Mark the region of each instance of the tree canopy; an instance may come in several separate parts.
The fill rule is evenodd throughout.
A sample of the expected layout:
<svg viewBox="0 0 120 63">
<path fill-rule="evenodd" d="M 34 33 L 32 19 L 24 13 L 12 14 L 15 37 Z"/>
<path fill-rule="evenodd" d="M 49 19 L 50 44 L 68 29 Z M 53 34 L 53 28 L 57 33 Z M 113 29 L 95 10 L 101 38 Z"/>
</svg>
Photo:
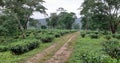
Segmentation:
<svg viewBox="0 0 120 63">
<path fill-rule="evenodd" d="M 27 24 L 30 19 L 30 17 L 34 11 L 37 11 L 41 13 L 46 14 L 46 10 L 45 12 L 46 9 L 43 5 L 44 1 L 42 0 L 0 0 L 0 7 L 1 11 L 3 14 L 4 15 L 9 15 L 9 17 L 11 17 L 15 20 L 17 25 L 18 25 L 18 29 L 23 33 L 23 37 L 25 37 L 25 31 L 27 28 Z M 10 21 L 13 22 L 13 20 Z"/>
<path fill-rule="evenodd" d="M 82 6 L 83 10 L 82 8 L 81 14 L 83 15 L 83 20 L 82 18 L 83 23 L 86 23 L 82 25 L 85 27 L 83 28 L 92 28 L 93 26 L 94 29 L 98 28 L 100 29 L 109 30 L 113 33 L 115 33 L 117 30 L 120 23 L 120 0 L 85 0 Z M 94 27 L 95 25 L 95 28 Z"/>
<path fill-rule="evenodd" d="M 57 15 L 56 13 L 52 13 L 50 17 L 50 18 L 47 19 L 48 26 L 51 28 L 64 29 L 72 29 L 72 26 L 75 21 L 76 16 L 75 13 L 71 12 L 72 13 L 65 12 L 61 12 Z"/>
</svg>

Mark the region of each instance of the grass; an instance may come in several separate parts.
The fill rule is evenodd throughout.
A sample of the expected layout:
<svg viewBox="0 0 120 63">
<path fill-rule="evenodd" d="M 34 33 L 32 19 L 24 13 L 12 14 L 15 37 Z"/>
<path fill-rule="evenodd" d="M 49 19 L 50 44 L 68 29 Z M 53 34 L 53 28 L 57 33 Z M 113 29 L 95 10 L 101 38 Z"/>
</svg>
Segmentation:
<svg viewBox="0 0 120 63">
<path fill-rule="evenodd" d="M 79 37 L 78 38 L 76 41 L 76 44 L 74 48 L 74 51 L 71 56 L 68 62 L 66 63 L 82 63 L 81 58 L 80 60 L 81 55 L 86 53 L 90 53 L 94 55 L 94 54 L 97 55 L 103 55 L 102 47 L 101 43 L 106 39 L 102 38 L 96 39 L 91 39 L 91 38 L 87 36 L 88 37 L 83 38 Z"/>
</svg>

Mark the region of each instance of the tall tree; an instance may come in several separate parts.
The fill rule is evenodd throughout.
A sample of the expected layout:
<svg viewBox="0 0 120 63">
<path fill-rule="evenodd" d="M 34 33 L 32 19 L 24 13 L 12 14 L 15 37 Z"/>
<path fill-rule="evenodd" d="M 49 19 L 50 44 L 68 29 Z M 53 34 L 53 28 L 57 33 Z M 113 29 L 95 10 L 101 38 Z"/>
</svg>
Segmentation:
<svg viewBox="0 0 120 63">
<path fill-rule="evenodd" d="M 55 13 L 51 13 L 50 17 L 46 19 L 47 23 L 47 24 L 49 27 L 50 28 L 57 28 L 58 22 L 58 15 Z"/>
<path fill-rule="evenodd" d="M 68 29 L 72 29 L 72 26 L 74 22 L 76 17 L 75 13 L 71 12 L 72 13 L 65 12 L 61 12 L 59 15 L 59 26 L 60 24 L 61 28 Z"/>
<path fill-rule="evenodd" d="M 19 26 L 19 28 L 23 34 L 23 38 L 25 38 L 25 31 L 27 28 L 27 22 L 29 21 L 30 17 L 34 11 L 39 11 L 41 13 L 45 13 L 46 8 L 41 4 L 45 2 L 42 0 L 0 0 L 1 1 L 0 5 L 2 8 L 1 9 L 5 12 L 7 13 L 5 14 L 9 14 L 14 17 L 14 18 L 17 22 Z"/>
<path fill-rule="evenodd" d="M 8 35 L 6 36 L 10 35 L 8 36 L 12 36 L 16 34 L 17 34 L 18 30 L 18 25 L 16 21 L 14 20 L 16 19 L 12 19 L 14 18 L 9 15 L 3 15 L 1 16 L 0 17 L 0 35 L 4 36 Z"/>
<path fill-rule="evenodd" d="M 50 26 L 51 24 L 52 28 L 56 28 L 58 24 L 58 17 L 56 13 L 51 13 L 50 22 Z"/>
<path fill-rule="evenodd" d="M 112 33 L 115 33 L 120 23 L 120 11 L 119 13 L 120 9 L 120 0 L 85 0 L 82 6 L 83 8 L 81 12 L 81 14 L 85 15 L 83 16 L 87 18 L 87 13 L 88 14 L 92 14 L 88 16 L 88 17 L 92 18 L 92 22 L 93 20 L 92 24 L 94 22 L 95 23 L 96 21 L 96 25 L 99 25 L 97 24 L 102 25 L 100 27 L 102 28 L 103 25 L 108 25 L 106 26 L 107 28 L 108 26 Z M 101 23 L 105 23 L 106 24 L 101 24 Z M 96 20 L 97 17 L 97 21 L 94 20 Z M 98 23 L 101 22 L 100 24 Z"/>
</svg>

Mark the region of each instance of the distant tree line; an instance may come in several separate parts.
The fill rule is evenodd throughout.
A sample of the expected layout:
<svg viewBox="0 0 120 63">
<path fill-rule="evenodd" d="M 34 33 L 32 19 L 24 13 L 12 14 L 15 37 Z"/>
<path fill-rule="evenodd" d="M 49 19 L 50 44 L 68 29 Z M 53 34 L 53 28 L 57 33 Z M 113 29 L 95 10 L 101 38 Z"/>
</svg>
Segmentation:
<svg viewBox="0 0 120 63">
<path fill-rule="evenodd" d="M 67 11 L 63 8 L 61 7 L 56 10 L 61 12 L 59 14 L 55 13 L 51 13 L 51 16 L 50 17 L 46 19 L 48 27 L 50 28 L 57 29 L 72 29 L 73 24 L 75 21 L 76 17 L 75 13 L 71 12 L 70 13 L 66 12 Z"/>
</svg>

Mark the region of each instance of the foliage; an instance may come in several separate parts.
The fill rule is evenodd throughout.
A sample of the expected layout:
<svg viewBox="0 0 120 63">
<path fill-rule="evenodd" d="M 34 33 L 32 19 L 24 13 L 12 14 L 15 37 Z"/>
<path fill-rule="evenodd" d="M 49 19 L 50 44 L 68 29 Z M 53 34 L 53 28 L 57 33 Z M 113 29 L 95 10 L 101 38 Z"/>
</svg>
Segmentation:
<svg viewBox="0 0 120 63">
<path fill-rule="evenodd" d="M 71 12 L 72 13 L 62 12 L 59 14 L 59 23 L 58 21 L 60 28 L 71 29 L 72 29 L 72 26 L 75 20 L 75 13 Z"/>
<path fill-rule="evenodd" d="M 57 38 L 61 36 L 60 33 L 56 32 L 58 33 L 55 33 L 55 37 Z"/>
<path fill-rule="evenodd" d="M 8 22 L 7 25 L 11 27 L 12 26 L 13 27 L 17 27 L 20 31 L 18 32 L 22 32 L 23 39 L 24 38 L 26 38 L 26 36 L 25 32 L 27 28 L 27 24 L 30 19 L 30 17 L 34 11 L 37 11 L 41 13 L 46 14 L 45 10 L 47 9 L 43 6 L 44 1 L 42 0 L 18 0 L 20 1 L 14 0 L 0 0 L 0 2 L 3 4 L 0 4 L 0 8 L 2 13 L 4 14 L 2 15 L 8 16 L 8 14 L 10 19 L 11 17 L 13 18 L 8 21 L 10 21 L 10 25 Z M 12 24 L 14 20 L 17 24 L 17 26 L 11 25 L 11 22 Z"/>
<path fill-rule="evenodd" d="M 117 59 L 111 58 L 110 56 L 106 55 L 105 55 L 103 50 L 100 49 L 102 49 L 102 45 L 101 44 L 105 39 L 103 37 L 98 39 L 92 39 L 87 36 L 84 38 L 79 37 L 76 41 L 76 45 L 74 46 L 74 50 L 68 62 L 69 63 L 117 63 Z"/>
<path fill-rule="evenodd" d="M 110 41 L 105 41 L 103 44 L 104 49 L 103 47 L 103 49 L 106 53 L 107 54 L 113 58 L 120 59 L 120 45 L 119 41 L 115 40 L 108 40 Z"/>
<path fill-rule="evenodd" d="M 58 23 L 58 15 L 55 13 L 51 13 L 51 15 L 47 22 L 48 22 L 48 26 L 50 26 L 50 28 L 54 28 L 57 27 Z"/>
<path fill-rule="evenodd" d="M 46 25 L 42 25 L 41 28 L 42 29 L 47 29 L 47 26 Z"/>
<path fill-rule="evenodd" d="M 8 47 L 4 46 L 0 46 L 0 52 L 3 52 L 8 50 Z"/>
<path fill-rule="evenodd" d="M 39 43 L 38 41 L 34 40 L 24 40 L 11 44 L 12 47 L 10 49 L 11 52 L 17 55 L 19 55 L 32 50 L 38 47 Z M 22 43 L 21 44 L 21 42 L 22 42 Z"/>
<path fill-rule="evenodd" d="M 99 35 L 97 34 L 90 34 L 90 37 L 93 39 L 98 39 L 99 37 Z"/>
<path fill-rule="evenodd" d="M 83 28 L 87 29 L 91 29 L 95 30 L 98 29 L 105 30 L 109 30 L 113 33 L 117 33 L 116 32 L 120 23 L 120 18 L 119 20 L 120 14 L 119 16 L 120 12 L 119 14 L 120 6 L 119 8 L 120 1 L 118 0 L 85 0 L 82 5 L 82 9 L 81 13 L 83 16 L 82 20 L 83 26 Z"/>
<path fill-rule="evenodd" d="M 112 38 L 111 35 L 105 35 L 105 39 L 110 40 Z"/>
<path fill-rule="evenodd" d="M 1 20 L 0 29 L 0 35 L 5 36 L 3 35 L 8 35 L 6 36 L 11 35 L 9 36 L 14 35 L 18 33 L 16 32 L 20 31 L 18 29 L 18 25 L 16 21 L 14 20 L 16 19 L 12 19 L 14 18 L 9 16 L 11 15 L 3 15 L 1 16 L 0 17 L 0 22 Z"/>
<path fill-rule="evenodd" d="M 81 37 L 84 38 L 86 34 L 85 33 L 81 33 Z"/>
<path fill-rule="evenodd" d="M 54 37 L 53 35 L 44 34 L 41 38 L 41 41 L 44 43 L 48 43 L 53 41 Z"/>
<path fill-rule="evenodd" d="M 114 38 L 120 39 L 120 34 L 115 34 Z"/>
<path fill-rule="evenodd" d="M 46 19 L 47 23 L 47 25 L 50 27 L 48 28 L 61 29 L 72 29 L 72 26 L 74 22 L 76 17 L 75 18 L 75 13 L 71 12 L 71 13 L 66 12 L 62 12 L 57 15 L 56 13 L 51 13 L 51 14 L 50 18 L 48 18 Z"/>
<path fill-rule="evenodd" d="M 39 21 L 32 18 L 29 19 L 29 24 L 28 22 L 29 26 L 37 27 L 37 23 L 39 23 Z"/>
<path fill-rule="evenodd" d="M 80 26 L 78 22 L 77 24 L 73 24 L 73 29 L 75 29 L 79 30 L 80 28 Z"/>
<path fill-rule="evenodd" d="M 112 59 L 111 57 L 103 55 L 104 56 L 97 55 L 96 56 L 94 52 L 94 54 L 92 53 L 86 53 L 82 54 L 80 58 L 82 62 L 83 63 L 117 63 L 117 61 Z"/>
</svg>

